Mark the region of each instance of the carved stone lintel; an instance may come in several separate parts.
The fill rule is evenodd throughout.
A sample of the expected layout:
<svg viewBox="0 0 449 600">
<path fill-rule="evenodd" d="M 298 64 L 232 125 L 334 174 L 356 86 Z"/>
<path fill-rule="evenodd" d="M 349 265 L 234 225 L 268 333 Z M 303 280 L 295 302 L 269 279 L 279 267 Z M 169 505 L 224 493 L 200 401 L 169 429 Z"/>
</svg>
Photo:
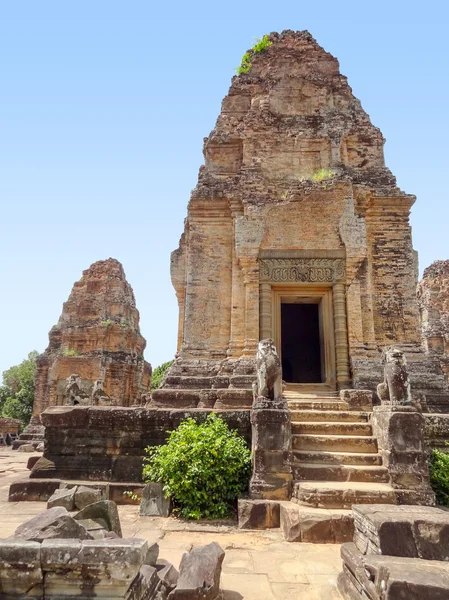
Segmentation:
<svg viewBox="0 0 449 600">
<path fill-rule="evenodd" d="M 337 281 L 343 281 L 345 278 L 345 260 L 340 258 L 264 258 L 260 260 L 260 281 L 277 282 L 282 282 L 333 283 Z"/>
</svg>

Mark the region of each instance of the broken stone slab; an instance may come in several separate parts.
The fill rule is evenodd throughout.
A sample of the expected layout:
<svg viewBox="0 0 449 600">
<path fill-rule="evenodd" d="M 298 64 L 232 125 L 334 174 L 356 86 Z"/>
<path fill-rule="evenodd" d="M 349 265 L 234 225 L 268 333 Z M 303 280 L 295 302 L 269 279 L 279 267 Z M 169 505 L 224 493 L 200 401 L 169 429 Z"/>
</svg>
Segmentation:
<svg viewBox="0 0 449 600">
<path fill-rule="evenodd" d="M 162 588 L 162 584 L 158 576 L 157 570 L 155 567 L 148 565 L 142 565 L 136 577 L 133 581 L 128 591 L 124 597 L 127 600 L 166 600 L 167 596 L 165 592 Z"/>
<path fill-rule="evenodd" d="M 177 569 L 169 562 L 163 559 L 158 559 L 156 565 L 157 572 L 158 576 L 162 583 L 165 587 L 167 591 L 172 591 L 176 587 L 179 577 L 179 573 Z"/>
<path fill-rule="evenodd" d="M 74 518 L 78 521 L 89 519 L 96 521 L 101 525 L 105 524 L 108 531 L 111 531 L 117 534 L 117 536 L 122 537 L 122 533 L 121 529 L 120 520 L 116 504 L 109 500 L 101 500 L 88 505 L 75 515 Z"/>
<path fill-rule="evenodd" d="M 257 529 L 261 530 L 280 527 L 280 501 L 262 500 L 238 499 L 238 527 L 242 529 Z"/>
<path fill-rule="evenodd" d="M 35 450 L 34 446 L 31 444 L 26 443 L 21 445 L 17 448 L 18 452 L 34 452 Z"/>
<path fill-rule="evenodd" d="M 156 543 L 152 543 L 154 544 L 149 545 L 146 557 L 145 558 L 145 563 L 146 565 L 150 565 L 156 567 L 158 562 L 159 552 L 159 545 Z"/>
<path fill-rule="evenodd" d="M 169 600 L 192 600 L 197 598 L 203 600 L 215 600 L 219 593 L 219 588 L 222 565 L 224 559 L 225 553 L 218 543 L 214 542 L 210 544 L 196 548 L 184 554 L 181 560 L 177 587 L 169 594 Z"/>
<path fill-rule="evenodd" d="M 142 492 L 142 498 L 140 506 L 140 516 L 155 516 L 168 517 L 171 509 L 171 503 L 170 499 L 165 497 L 164 494 L 161 483 L 151 482 L 145 485 Z"/>
<path fill-rule="evenodd" d="M 43 598 L 43 573 L 41 567 L 41 544 L 36 542 L 10 539 L 12 540 L 0 540 L 0 598 Z"/>
<path fill-rule="evenodd" d="M 374 600 L 449 600 L 449 564 L 445 562 L 410 558 L 361 554 L 353 542 L 341 545 L 341 554 L 343 561 L 343 572 L 337 577 L 338 588 L 344 599 L 355 600 L 365 599 Z"/>
<path fill-rule="evenodd" d="M 449 561 L 449 512 L 438 508 L 427 506 L 366 505 L 353 505 L 353 510 L 355 529 L 354 541 L 359 551 L 365 554 L 376 554 L 444 561 Z"/>
<path fill-rule="evenodd" d="M 49 509 L 54 507 L 61 506 L 65 508 L 69 511 L 73 511 L 75 508 L 75 493 L 77 488 L 70 489 L 57 489 L 49 499 L 47 503 L 47 508 Z"/>
<path fill-rule="evenodd" d="M 32 470 L 32 469 L 37 462 L 41 457 L 39 456 L 30 456 L 27 462 L 27 468 L 28 470 Z"/>
<path fill-rule="evenodd" d="M 89 505 L 97 502 L 101 499 L 102 495 L 101 490 L 84 486 L 80 486 L 76 489 L 75 496 L 75 507 L 79 510 L 83 509 Z"/>
<path fill-rule="evenodd" d="M 285 540 L 291 542 L 320 543 L 344 543 L 352 540 L 354 529 L 353 516 L 350 510 L 338 509 L 324 509 L 302 506 L 292 502 L 283 502 L 280 507 L 280 522 Z"/>
<path fill-rule="evenodd" d="M 41 443 L 37 445 L 36 450 L 38 452 L 44 452 L 44 443 Z"/>
<path fill-rule="evenodd" d="M 46 539 L 56 538 L 88 540 L 93 538 L 86 529 L 71 516 L 65 508 L 61 507 L 54 507 L 40 513 L 33 518 L 20 525 L 15 531 L 14 538 L 22 540 L 41 542 Z"/>
</svg>

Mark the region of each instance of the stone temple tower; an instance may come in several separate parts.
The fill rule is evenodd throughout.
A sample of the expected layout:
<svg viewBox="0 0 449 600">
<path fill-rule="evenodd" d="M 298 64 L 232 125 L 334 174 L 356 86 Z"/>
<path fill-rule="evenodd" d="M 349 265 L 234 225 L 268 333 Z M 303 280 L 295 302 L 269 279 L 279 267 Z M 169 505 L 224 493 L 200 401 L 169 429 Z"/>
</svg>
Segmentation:
<svg viewBox="0 0 449 600">
<path fill-rule="evenodd" d="M 415 393 L 428 408 L 449 406 L 447 386 L 438 361 L 422 351 L 417 298 L 417 256 L 413 249 L 408 215 L 416 197 L 400 190 L 392 173 L 385 165 L 382 132 L 373 125 L 339 69 L 339 61 L 322 48 L 307 31 L 269 34 L 267 49 L 252 53 L 249 71 L 234 77 L 213 131 L 204 141 L 204 164 L 200 169 L 198 183 L 192 193 L 179 248 L 172 253 L 171 274 L 179 305 L 178 353 L 161 389 L 153 394 L 154 406 L 243 408 L 250 405 L 256 346 L 260 339 L 273 338 L 279 353 L 287 386 L 308 386 L 331 391 L 354 387 L 374 390 L 382 375 L 381 350 L 393 344 L 406 353 Z"/>
</svg>

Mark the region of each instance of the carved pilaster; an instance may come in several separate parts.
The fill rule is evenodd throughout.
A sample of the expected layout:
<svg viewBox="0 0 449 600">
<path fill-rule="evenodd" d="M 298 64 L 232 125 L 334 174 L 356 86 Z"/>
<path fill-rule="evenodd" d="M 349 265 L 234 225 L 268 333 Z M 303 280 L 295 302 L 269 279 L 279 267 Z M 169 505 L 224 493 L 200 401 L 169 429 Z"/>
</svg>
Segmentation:
<svg viewBox="0 0 449 600">
<path fill-rule="evenodd" d="M 231 307 L 231 331 L 227 355 L 231 357 L 236 357 L 241 356 L 245 343 L 244 313 L 245 297 L 245 293 L 242 270 L 239 264 L 236 252 L 236 218 L 243 215 L 244 212 L 241 200 L 231 199 L 229 203 L 233 220 L 232 268 L 232 284 Z"/>
<path fill-rule="evenodd" d="M 243 271 L 243 279 L 245 286 L 245 344 L 243 354 L 248 355 L 254 355 L 256 351 L 259 338 L 259 269 L 257 261 L 255 257 L 243 257 L 239 260 Z"/>
<path fill-rule="evenodd" d="M 342 389 L 349 386 L 351 382 L 349 370 L 349 353 L 347 329 L 345 286 L 341 283 L 336 283 L 333 287 L 333 299 L 334 321 L 335 336 L 336 358 L 337 382 L 339 388 Z"/>
<path fill-rule="evenodd" d="M 270 283 L 262 283 L 259 288 L 260 308 L 259 327 L 260 335 L 260 339 L 273 338 L 272 323 L 272 291 Z"/>
</svg>

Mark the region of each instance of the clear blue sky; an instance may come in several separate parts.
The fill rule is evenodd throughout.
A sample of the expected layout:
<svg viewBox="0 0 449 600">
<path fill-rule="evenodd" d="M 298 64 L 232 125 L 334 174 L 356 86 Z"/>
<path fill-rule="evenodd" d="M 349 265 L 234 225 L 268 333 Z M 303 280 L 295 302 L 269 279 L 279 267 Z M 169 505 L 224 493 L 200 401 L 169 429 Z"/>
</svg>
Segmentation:
<svg viewBox="0 0 449 600">
<path fill-rule="evenodd" d="M 0 284 L 0 372 L 24 359 L 31 349 L 45 350 L 49 328 L 56 322 L 73 283 L 92 262 L 112 256 L 121 261 L 137 298 L 142 331 L 147 340 L 146 358 L 155 366 L 174 357 L 178 309 L 169 276 L 169 253 L 177 247 L 189 196 L 202 161 L 202 142 L 212 129 L 240 57 L 256 38 L 272 31 L 308 29 L 320 44 L 340 60 L 341 70 L 372 119 L 386 137 L 386 158 L 402 189 L 419 197 L 412 213 L 414 244 L 419 253 L 421 270 L 435 259 L 449 258 L 448 209 L 448 101 L 449 95 L 448 4 L 431 1 L 416 3 L 395 0 L 370 2 L 300 1 L 152 2 L 0 0 Z"/>
</svg>

